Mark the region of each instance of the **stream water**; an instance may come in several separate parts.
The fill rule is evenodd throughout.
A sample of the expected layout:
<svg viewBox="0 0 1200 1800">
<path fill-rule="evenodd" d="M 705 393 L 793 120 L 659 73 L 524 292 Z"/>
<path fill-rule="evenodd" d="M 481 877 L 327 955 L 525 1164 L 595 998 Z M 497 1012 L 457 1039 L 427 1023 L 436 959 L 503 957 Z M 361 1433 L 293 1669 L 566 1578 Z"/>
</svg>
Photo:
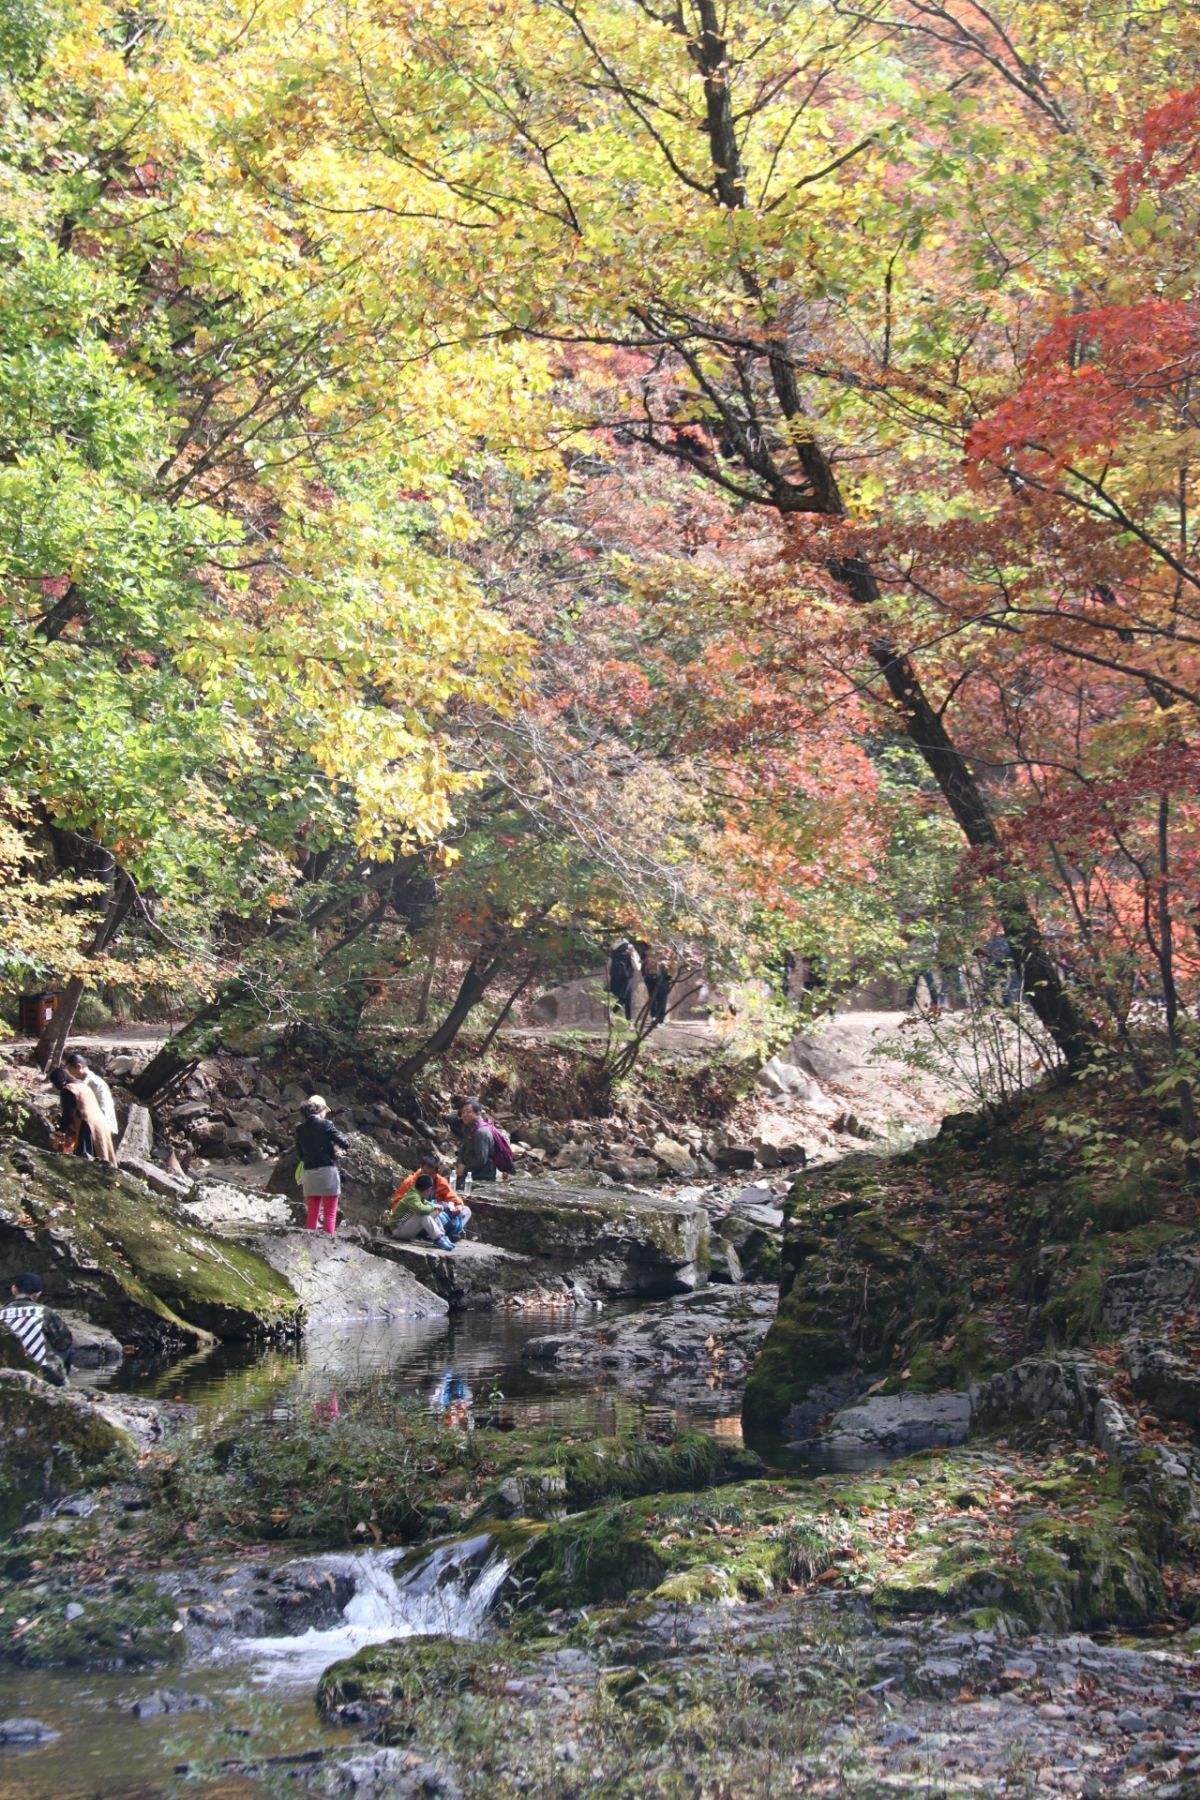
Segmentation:
<svg viewBox="0 0 1200 1800">
<path fill-rule="evenodd" d="M 148 1800 L 178 1792 L 229 1797 L 275 1791 L 295 1762 L 345 1741 L 319 1721 L 312 1698 L 321 1670 L 367 1644 L 432 1630 L 470 1638 L 486 1628 L 486 1615 L 506 1572 L 485 1539 L 432 1547 L 427 1557 L 375 1549 L 323 1559 L 355 1580 L 353 1594 L 336 1624 L 290 1637 L 234 1638 L 204 1657 L 194 1651 L 180 1667 L 141 1674 L 17 1671 L 0 1674 L 0 1719 L 32 1717 L 59 1734 L 51 1743 L 32 1749 L 0 1748 L 0 1800 Z M 523 1343 L 560 1322 L 553 1314 L 476 1314 L 404 1327 L 346 1323 L 289 1351 L 223 1348 L 158 1368 L 129 1366 L 95 1379 L 118 1390 L 196 1406 L 198 1428 L 216 1419 L 251 1432 L 265 1420 L 330 1416 L 350 1397 L 378 1391 L 383 1373 L 389 1392 L 417 1396 L 437 1412 L 454 1406 L 459 1419 L 513 1429 L 554 1424 L 603 1436 L 628 1430 L 657 1438 L 695 1425 L 730 1437 L 739 1433 L 737 1395 L 714 1391 L 704 1404 L 635 1399 L 598 1377 L 542 1372 L 522 1361 Z M 151 1697 L 169 1688 L 193 1697 L 199 1709 L 138 1716 Z M 270 1756 L 289 1758 L 265 1781 L 237 1772 L 237 1763 Z"/>
</svg>

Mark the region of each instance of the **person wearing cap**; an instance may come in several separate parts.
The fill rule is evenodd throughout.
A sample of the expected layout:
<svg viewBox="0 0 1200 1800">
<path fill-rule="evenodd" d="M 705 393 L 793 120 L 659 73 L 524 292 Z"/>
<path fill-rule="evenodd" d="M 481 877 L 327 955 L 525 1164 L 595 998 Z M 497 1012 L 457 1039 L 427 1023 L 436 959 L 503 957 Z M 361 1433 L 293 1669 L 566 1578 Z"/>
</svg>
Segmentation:
<svg viewBox="0 0 1200 1800">
<path fill-rule="evenodd" d="M 46 1380 L 57 1386 L 65 1385 L 71 1364 L 73 1341 L 70 1329 L 62 1318 L 43 1304 L 44 1285 L 41 1276 L 33 1270 L 19 1273 L 11 1286 L 12 1302 L 0 1308 L 0 1323 L 17 1338 L 26 1354 Z"/>
<path fill-rule="evenodd" d="M 441 1160 L 434 1152 L 424 1154 L 418 1168 L 401 1180 L 396 1187 L 388 1216 L 388 1222 L 400 1237 L 417 1237 L 422 1229 L 442 1248 L 452 1248 L 464 1234 L 471 1217 L 471 1210 L 441 1173 Z M 436 1212 L 435 1222 L 430 1222 L 431 1203 Z"/>
<path fill-rule="evenodd" d="M 341 1184 L 337 1158 L 339 1151 L 349 1148 L 348 1138 L 334 1126 L 330 1117 L 328 1104 L 321 1095 L 313 1095 L 301 1105 L 301 1118 L 296 1133 L 296 1148 L 301 1164 L 301 1186 L 307 1202 L 306 1229 L 316 1231 L 319 1225 L 330 1236 L 335 1236 Z"/>
</svg>

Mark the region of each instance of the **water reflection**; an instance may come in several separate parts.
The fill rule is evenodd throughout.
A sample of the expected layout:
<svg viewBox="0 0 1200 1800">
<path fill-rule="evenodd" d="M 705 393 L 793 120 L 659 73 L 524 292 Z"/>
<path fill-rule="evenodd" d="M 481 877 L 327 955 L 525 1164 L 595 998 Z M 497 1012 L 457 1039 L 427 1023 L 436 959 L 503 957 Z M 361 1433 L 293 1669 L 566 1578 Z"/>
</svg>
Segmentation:
<svg viewBox="0 0 1200 1800">
<path fill-rule="evenodd" d="M 125 1363 L 111 1377 L 113 1387 L 165 1401 L 181 1401 L 199 1407 L 205 1425 L 238 1417 L 246 1421 L 326 1420 L 378 1384 L 395 1396 L 412 1396 L 460 1429 L 483 1425 L 504 1430 L 551 1427 L 600 1436 L 632 1431 L 660 1439 L 683 1429 L 700 1428 L 727 1438 L 740 1436 L 737 1396 L 714 1392 L 703 1400 L 675 1402 L 658 1390 L 650 1397 L 623 1392 L 617 1375 L 565 1371 L 524 1362 L 521 1353 L 527 1340 L 548 1331 L 552 1316 L 525 1312 L 510 1314 L 482 1313 L 419 1321 L 340 1321 L 337 1331 L 317 1332 L 301 1343 L 278 1349 L 226 1344 L 164 1365 Z"/>
</svg>

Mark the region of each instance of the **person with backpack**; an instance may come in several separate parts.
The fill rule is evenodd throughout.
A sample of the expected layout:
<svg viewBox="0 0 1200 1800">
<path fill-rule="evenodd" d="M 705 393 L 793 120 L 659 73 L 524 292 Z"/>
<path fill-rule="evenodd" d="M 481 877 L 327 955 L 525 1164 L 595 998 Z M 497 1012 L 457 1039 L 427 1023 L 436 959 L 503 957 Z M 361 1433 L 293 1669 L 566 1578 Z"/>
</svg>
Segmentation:
<svg viewBox="0 0 1200 1800">
<path fill-rule="evenodd" d="M 349 1139 L 332 1124 L 327 1103 L 320 1095 L 313 1095 L 301 1106 L 301 1119 L 296 1132 L 296 1148 L 301 1164 L 301 1185 L 307 1204 L 306 1230 L 315 1231 L 320 1227 L 331 1237 L 335 1236 L 341 1188 L 341 1179 L 337 1161 L 338 1153 L 349 1148 Z"/>
<path fill-rule="evenodd" d="M 515 1165 L 511 1143 L 505 1133 L 484 1115 L 482 1104 L 477 1098 L 464 1101 L 461 1111 L 461 1131 L 457 1162 L 457 1185 L 460 1196 L 464 1191 L 464 1182 L 468 1176 L 475 1182 L 496 1182 L 498 1173 L 511 1173 Z"/>
<path fill-rule="evenodd" d="M 18 1274 L 11 1286 L 12 1302 L 0 1308 L 0 1323 L 15 1336 L 44 1379 L 56 1386 L 65 1386 L 71 1365 L 73 1344 L 71 1331 L 63 1319 L 43 1304 L 44 1285 L 41 1276 L 32 1270 Z"/>
</svg>

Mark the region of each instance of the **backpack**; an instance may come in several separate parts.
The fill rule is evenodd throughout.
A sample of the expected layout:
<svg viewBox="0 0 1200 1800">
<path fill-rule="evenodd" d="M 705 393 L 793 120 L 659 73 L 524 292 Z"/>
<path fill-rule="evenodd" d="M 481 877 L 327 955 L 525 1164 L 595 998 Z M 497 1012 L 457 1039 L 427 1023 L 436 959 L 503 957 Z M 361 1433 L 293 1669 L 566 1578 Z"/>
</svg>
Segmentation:
<svg viewBox="0 0 1200 1800">
<path fill-rule="evenodd" d="M 511 1173 L 515 1168 L 515 1159 L 511 1143 L 506 1133 L 490 1119 L 487 1125 L 492 1135 L 494 1159 L 497 1170 L 503 1173 Z"/>
</svg>

